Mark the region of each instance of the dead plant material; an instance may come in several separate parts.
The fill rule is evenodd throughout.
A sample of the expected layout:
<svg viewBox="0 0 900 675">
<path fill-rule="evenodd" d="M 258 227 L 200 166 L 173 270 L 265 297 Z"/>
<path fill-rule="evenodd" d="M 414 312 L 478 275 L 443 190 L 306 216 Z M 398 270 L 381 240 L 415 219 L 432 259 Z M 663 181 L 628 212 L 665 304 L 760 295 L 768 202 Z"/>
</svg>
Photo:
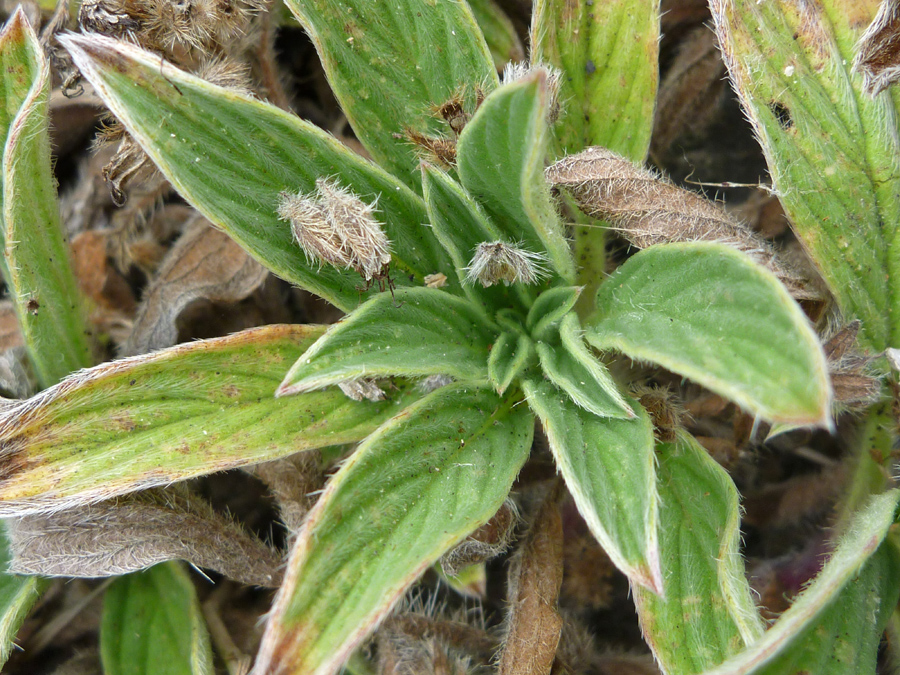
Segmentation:
<svg viewBox="0 0 900 675">
<path fill-rule="evenodd" d="M 557 603 L 563 575 L 563 533 L 558 501 L 558 482 L 541 506 L 510 567 L 508 586 L 508 630 L 501 653 L 498 672 L 502 675 L 549 675 L 554 662 L 563 625 L 563 621 L 557 610 Z"/>
<path fill-rule="evenodd" d="M 858 409 L 867 407 L 877 400 L 881 392 L 880 380 L 872 371 L 871 367 L 873 359 L 859 353 L 856 349 L 856 342 L 861 323 L 858 319 L 839 329 L 823 346 L 825 353 L 834 392 L 834 402 L 839 411 Z"/>
<path fill-rule="evenodd" d="M 166 256 L 157 276 L 149 286 L 137 314 L 132 332 L 122 349 L 123 355 L 134 355 L 173 345 L 177 342 L 178 332 L 176 322 L 181 312 L 195 300 L 204 299 L 220 302 L 234 302 L 246 298 L 262 284 L 269 273 L 227 235 L 211 226 L 208 221 L 197 215 Z"/>
<path fill-rule="evenodd" d="M 281 519 L 291 536 L 298 532 L 303 520 L 316 501 L 316 493 L 324 486 L 325 477 L 320 464 L 322 455 L 317 451 L 307 451 L 279 460 L 255 465 L 246 469 L 248 473 L 257 477 L 268 487 L 277 504 Z"/>
<path fill-rule="evenodd" d="M 510 546 L 519 518 L 514 502 L 507 500 L 490 520 L 445 554 L 440 560 L 441 567 L 447 576 L 457 576 L 465 567 L 487 561 L 503 553 Z"/>
<path fill-rule="evenodd" d="M 12 555 L 11 571 L 18 574 L 36 574 L 44 576 L 99 577 L 118 575 L 146 568 L 167 560 L 184 559 L 199 567 L 206 567 L 245 584 L 272 587 L 280 585 L 282 555 L 247 533 L 236 523 L 214 512 L 206 502 L 185 492 L 170 490 L 150 490 L 118 499 L 50 514 L 30 516 L 7 521 Z"/>
<path fill-rule="evenodd" d="M 370 401 L 381 401 L 385 400 L 386 396 L 385 392 L 376 384 L 375 380 L 368 378 L 359 378 L 338 383 L 339 389 L 349 398 L 355 401 L 369 400 Z"/>
<path fill-rule="evenodd" d="M 674 393 L 668 388 L 641 386 L 634 388 L 634 395 L 649 414 L 653 424 L 656 438 L 661 442 L 670 443 L 676 441 L 677 431 L 683 427 L 683 422 L 686 412 Z"/>
<path fill-rule="evenodd" d="M 784 283 L 795 298 L 816 297 L 801 277 L 780 262 L 770 244 L 731 217 L 717 204 L 695 193 L 676 186 L 605 148 L 592 147 L 580 153 L 566 157 L 547 168 L 545 174 L 551 184 L 568 190 L 581 210 L 591 217 L 611 222 L 611 226 L 635 246 L 642 249 L 656 244 L 701 241 L 721 243 L 742 251 L 773 273 Z"/>
<path fill-rule="evenodd" d="M 444 169 L 449 169 L 456 166 L 457 157 L 456 140 L 435 136 L 429 136 L 412 129 L 406 129 L 405 134 L 406 139 L 417 147 L 421 158 L 425 161 L 432 163 Z"/>
<path fill-rule="evenodd" d="M 857 45 L 857 54 L 852 67 L 863 76 L 863 86 L 865 91 L 873 96 L 900 80 L 900 0 L 882 0 L 878 13 Z"/>
<path fill-rule="evenodd" d="M 435 639 L 454 650 L 469 656 L 476 662 L 486 665 L 490 662 L 498 647 L 498 641 L 485 630 L 463 622 L 427 616 L 416 612 L 403 612 L 394 615 L 385 621 L 383 630 L 392 634 L 396 644 L 396 635 L 403 635 L 416 640 L 427 638 Z M 379 651 L 381 643 L 379 639 Z"/>
</svg>

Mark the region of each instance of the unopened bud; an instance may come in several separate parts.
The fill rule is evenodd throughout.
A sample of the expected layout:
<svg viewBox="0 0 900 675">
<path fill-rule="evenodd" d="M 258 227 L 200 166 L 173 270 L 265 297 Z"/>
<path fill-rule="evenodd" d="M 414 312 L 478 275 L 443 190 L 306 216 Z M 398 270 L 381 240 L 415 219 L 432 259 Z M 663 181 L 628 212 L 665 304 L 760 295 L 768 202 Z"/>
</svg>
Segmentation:
<svg viewBox="0 0 900 675">
<path fill-rule="evenodd" d="M 465 282 L 472 284 L 478 282 L 486 288 L 502 281 L 507 285 L 519 282 L 532 285 L 547 274 L 544 264 L 546 260 L 545 256 L 502 242 L 496 242 L 484 242 L 478 245 L 469 266 L 465 269 L 466 273 Z"/>
</svg>

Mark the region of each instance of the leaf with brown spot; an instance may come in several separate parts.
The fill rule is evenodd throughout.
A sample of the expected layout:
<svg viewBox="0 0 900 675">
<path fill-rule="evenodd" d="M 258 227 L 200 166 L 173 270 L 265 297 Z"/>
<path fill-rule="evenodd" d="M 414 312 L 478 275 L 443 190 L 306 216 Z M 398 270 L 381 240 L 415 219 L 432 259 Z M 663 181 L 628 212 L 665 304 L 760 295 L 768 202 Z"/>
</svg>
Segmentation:
<svg viewBox="0 0 900 675">
<path fill-rule="evenodd" d="M 186 344 L 151 354 L 112 362 L 77 373 L 32 398 L 0 409 L 0 518 L 60 510 L 217 471 L 276 459 L 304 450 L 359 441 L 421 394 L 402 382 L 392 389 L 388 400 L 376 403 L 351 401 L 336 388 L 276 400 L 273 394 L 287 368 L 323 333 L 325 327 L 272 325 L 225 337 Z"/>
<path fill-rule="evenodd" d="M 262 284 L 269 273 L 225 233 L 212 227 L 204 218 L 197 216 L 169 252 L 161 265 L 157 276 L 148 288 L 137 315 L 132 333 L 122 350 L 125 355 L 138 354 L 173 345 L 177 342 L 177 317 L 194 300 L 204 299 L 221 302 L 235 302 L 245 298 Z"/>
<path fill-rule="evenodd" d="M 558 487 L 554 487 L 544 501 L 510 569 L 509 578 L 509 628 L 500 658 L 499 675 L 550 675 L 564 623 L 557 610 L 557 603 L 563 576 L 563 534 L 558 502 Z"/>
<path fill-rule="evenodd" d="M 91 577 L 116 576 L 146 568 L 167 560 L 183 559 L 198 567 L 209 568 L 244 584 L 277 588 L 281 580 L 282 555 L 246 532 L 239 524 L 215 512 L 207 502 L 184 490 L 149 490 L 112 501 L 78 507 L 58 513 L 34 515 L 7 521 L 13 560 L 9 567 L 12 573 L 44 576 Z"/>
</svg>

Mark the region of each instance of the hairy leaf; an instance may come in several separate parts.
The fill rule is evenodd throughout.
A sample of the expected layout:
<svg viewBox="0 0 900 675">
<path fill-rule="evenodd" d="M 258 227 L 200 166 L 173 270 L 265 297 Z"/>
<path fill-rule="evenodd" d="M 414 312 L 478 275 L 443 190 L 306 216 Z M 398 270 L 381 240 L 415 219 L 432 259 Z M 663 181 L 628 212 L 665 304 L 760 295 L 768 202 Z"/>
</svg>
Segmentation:
<svg viewBox="0 0 900 675">
<path fill-rule="evenodd" d="M 38 577 L 28 577 L 12 574 L 7 571 L 12 555 L 10 550 L 8 534 L 5 524 L 0 523 L 0 668 L 5 664 L 14 648 L 15 637 L 31 609 L 43 593 L 47 582 Z"/>
<path fill-rule="evenodd" d="M 393 419 L 368 438 L 329 483 L 298 537 L 288 567 L 285 582 L 277 595 L 253 674 L 258 675 L 284 675 L 288 673 L 335 673 L 353 649 L 380 621 L 413 581 L 448 549 L 494 515 L 503 502 L 531 447 L 534 418 L 513 396 L 501 401 L 491 390 L 462 384 L 441 388 Z"/>
<path fill-rule="evenodd" d="M 497 70 L 502 70 L 507 63 L 523 61 L 525 57 L 525 51 L 512 22 L 502 8 L 493 0 L 472 0 L 468 2 L 475 19 L 484 36 L 493 59 L 494 65 Z"/>
<path fill-rule="evenodd" d="M 5 262 L 3 274 L 15 303 L 23 335 L 39 381 L 44 386 L 50 386 L 75 370 L 92 365 L 93 359 L 86 317 L 70 263 L 68 250 L 59 219 L 56 184 L 51 163 L 49 132 L 50 69 L 42 48 L 23 11 L 17 11 L 0 33 L 0 65 L 4 74 L 2 81 L 5 115 L 0 133 L 5 141 L 2 168 L 2 238 Z"/>
<path fill-rule="evenodd" d="M 616 349 L 636 359 L 653 362 L 694 380 L 770 421 L 829 425 L 831 394 L 824 354 L 806 317 L 777 280 L 742 254 L 720 244 L 696 243 L 652 247 L 633 256 L 602 285 L 597 297 L 597 315 L 587 325 L 586 340 L 599 349 Z"/>
<path fill-rule="evenodd" d="M 69 35 L 60 38 L 103 100 L 186 200 L 278 276 L 320 295 L 345 311 L 359 304 L 361 277 L 354 272 L 310 263 L 292 236 L 290 224 L 276 214 L 284 193 L 313 193 L 316 178 L 332 177 L 369 203 L 378 202 L 376 215 L 392 245 L 392 268 L 396 285 L 424 284 L 424 276 L 443 271 L 449 278 L 454 273 L 442 249 L 425 224 L 427 220 L 423 201 L 396 179 L 347 149 L 329 134 L 273 106 L 208 83 L 175 68 L 140 48 L 93 34 L 89 36 Z"/>
<path fill-rule="evenodd" d="M 536 356 L 533 342 L 523 333 L 506 331 L 500 334 L 496 341 L 491 349 L 488 365 L 488 373 L 490 381 L 498 393 L 502 395 L 514 380 L 523 373 L 525 369 Z"/>
<path fill-rule="evenodd" d="M 557 274 L 569 283 L 573 282 L 575 274 L 573 259 L 543 173 L 549 138 L 548 114 L 551 96 L 547 70 L 540 69 L 493 92 L 484 102 L 460 135 L 458 146 L 458 170 L 462 185 L 484 208 L 508 243 L 517 244 L 534 253 L 545 253 Z"/>
<path fill-rule="evenodd" d="M 711 7 L 721 49 L 731 77 L 765 153 L 775 189 L 794 228 L 836 298 L 846 320 L 862 319 L 861 343 L 876 353 L 895 343 L 900 333 L 900 258 L 891 252 L 897 250 L 900 218 L 900 180 L 895 163 L 900 150 L 897 93 L 885 92 L 873 98 L 863 93 L 864 77 L 851 72 L 857 42 L 877 11 L 877 0 L 823 0 L 816 2 L 733 0 L 712 0 Z"/>
<path fill-rule="evenodd" d="M 0 411 L 0 517 L 54 511 L 200 475 L 277 458 L 307 449 L 359 441 L 418 395 L 402 388 L 386 402 L 354 402 L 337 390 L 278 400 L 273 395 L 286 369 L 322 334 L 323 328 L 274 325 L 216 339 L 182 345 L 148 355 L 105 364 L 76 374 L 27 401 L 15 403 Z"/>
<path fill-rule="evenodd" d="M 633 401 L 629 404 L 638 415 L 633 419 L 601 418 L 576 405 L 567 395 L 546 381 L 526 380 L 523 385 L 529 404 L 541 420 L 557 465 L 576 504 L 591 531 L 615 565 L 636 585 L 644 586 L 654 592 L 663 592 L 657 541 L 658 499 L 657 495 L 652 424 L 640 405 Z"/>
<path fill-rule="evenodd" d="M 730 477 L 689 434 L 681 432 L 675 442 L 660 444 L 657 448 L 660 503 L 659 548 L 665 596 L 656 595 L 643 588 L 633 588 L 644 637 L 664 671 L 686 675 L 704 672 L 749 645 L 762 634 L 763 626 L 753 603 L 739 551 L 740 515 L 737 492 Z"/>
<path fill-rule="evenodd" d="M 433 289 L 399 289 L 395 294 L 384 293 L 370 300 L 346 318 L 333 326 L 297 360 L 285 377 L 277 392 L 278 396 L 310 391 L 362 377 L 449 375 L 462 380 L 488 380 L 487 363 L 490 347 L 496 331 L 471 302 Z"/>
<path fill-rule="evenodd" d="M 100 634 L 101 659 L 104 675 L 211 675 L 215 672 L 209 637 L 195 590 L 189 576 L 180 563 L 171 562 L 158 565 L 145 571 L 124 576 L 116 580 L 105 593 Z"/>
<path fill-rule="evenodd" d="M 466 87 L 472 94 L 476 86 L 496 87 L 497 79 L 489 49 L 467 3 L 445 0 L 426 2 L 415 0 L 387 3 L 376 0 L 355 0 L 350 5 L 328 0 L 285 0 L 288 6 L 307 31 L 316 47 L 332 89 L 357 136 L 372 156 L 388 170 L 413 187 L 418 184 L 417 159 L 414 147 L 403 134 L 408 128 L 423 133 L 443 131 L 436 120 L 429 115 L 429 107 L 440 105 Z"/>
<path fill-rule="evenodd" d="M 535 301 L 529 309 L 525 325 L 530 335 L 536 340 L 544 340 L 552 338 L 558 331 L 559 324 L 562 320 L 573 308 L 582 290 L 580 287 L 556 287 L 543 292 Z"/>
<path fill-rule="evenodd" d="M 900 555 L 895 541 L 883 541 L 894 519 L 900 491 L 892 490 L 872 498 L 864 509 L 857 514 L 830 559 L 816 578 L 763 636 L 747 649 L 704 675 L 792 675 L 802 670 L 819 675 L 842 675 L 846 673 L 874 673 L 880 636 L 900 596 Z"/>
<path fill-rule="evenodd" d="M 115 500 L 68 509 L 59 513 L 31 515 L 7 521 L 13 555 L 10 572 L 45 576 L 90 577 L 116 576 L 143 569 L 168 560 L 183 559 L 195 566 L 209 568 L 243 584 L 276 587 L 281 583 L 281 554 L 246 532 L 235 522 L 215 512 L 210 505 L 198 497 L 173 490 L 150 490 Z"/>
<path fill-rule="evenodd" d="M 900 54 L 898 54 L 898 44 L 900 36 L 900 3 L 896 0 L 881 0 L 880 9 L 858 44 L 858 52 L 854 61 L 854 70 L 864 75 L 863 87 L 866 92 L 875 95 L 896 82 L 900 76 Z"/>
</svg>

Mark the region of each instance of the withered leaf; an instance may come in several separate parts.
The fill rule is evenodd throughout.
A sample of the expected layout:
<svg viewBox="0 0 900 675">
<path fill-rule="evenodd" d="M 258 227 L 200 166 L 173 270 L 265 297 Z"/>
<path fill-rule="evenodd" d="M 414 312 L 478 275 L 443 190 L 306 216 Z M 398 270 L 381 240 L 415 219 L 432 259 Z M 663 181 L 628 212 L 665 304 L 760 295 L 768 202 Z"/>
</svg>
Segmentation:
<svg viewBox="0 0 900 675">
<path fill-rule="evenodd" d="M 873 96 L 900 79 L 900 0 L 882 0 L 878 13 L 858 43 L 858 52 L 854 62 L 854 69 L 863 76 L 863 86 L 866 92 Z"/>
<path fill-rule="evenodd" d="M 449 576 L 455 576 L 467 566 L 487 561 L 503 553 L 508 547 L 512 540 L 519 517 L 514 503 L 508 499 L 491 519 L 452 549 L 443 555 L 440 561 L 443 572 Z"/>
<path fill-rule="evenodd" d="M 134 355 L 173 345 L 177 340 L 177 317 L 194 300 L 203 299 L 221 302 L 234 302 L 244 299 L 260 286 L 268 274 L 267 270 L 254 260 L 226 234 L 212 227 L 204 218 L 198 216 L 189 225 L 163 261 L 157 276 L 150 285 L 140 306 L 131 335 L 123 347 L 123 355 Z"/>
<path fill-rule="evenodd" d="M 547 168 L 545 174 L 551 184 L 568 190 L 581 210 L 591 217 L 607 221 L 638 249 L 664 243 L 705 241 L 725 244 L 744 252 L 779 278 L 795 298 L 816 298 L 817 294 L 806 287 L 805 280 L 784 266 L 769 243 L 729 216 L 720 206 L 690 191 L 676 186 L 603 147 L 590 147 L 580 153 L 566 157 Z"/>
<path fill-rule="evenodd" d="M 212 569 L 244 584 L 274 587 L 280 584 L 282 555 L 242 529 L 240 525 L 216 513 L 205 501 L 182 490 L 158 490 L 154 489 L 113 500 L 50 514 L 33 515 L 7 521 L 12 555 L 11 571 L 20 574 L 36 574 L 44 576 L 99 577 L 119 575 L 146 568 L 166 560 L 183 559 L 197 566 Z"/>
<path fill-rule="evenodd" d="M 322 454 L 317 451 L 308 451 L 277 460 L 255 465 L 244 469 L 249 473 L 259 478 L 269 489 L 276 502 L 283 522 L 291 536 L 298 531 L 307 513 L 316 501 L 316 494 L 324 485 L 325 477 L 320 464 Z"/>
<path fill-rule="evenodd" d="M 500 658 L 499 671 L 500 675 L 550 675 L 564 623 L 557 610 L 557 602 L 563 575 L 563 544 L 562 521 L 557 501 L 557 488 L 553 488 L 544 501 L 510 568 L 508 588 L 509 588 L 508 631 Z"/>
</svg>

